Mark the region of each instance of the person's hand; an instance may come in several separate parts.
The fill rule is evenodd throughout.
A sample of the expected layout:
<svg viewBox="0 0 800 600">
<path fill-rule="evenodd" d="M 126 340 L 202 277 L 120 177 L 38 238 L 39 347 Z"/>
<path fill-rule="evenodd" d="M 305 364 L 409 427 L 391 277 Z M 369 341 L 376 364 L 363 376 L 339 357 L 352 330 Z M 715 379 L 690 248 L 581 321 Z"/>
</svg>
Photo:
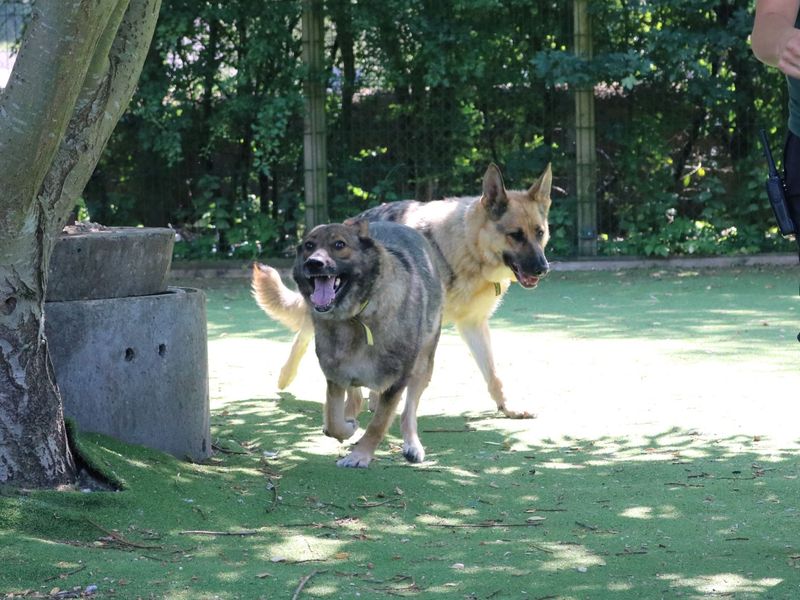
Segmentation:
<svg viewBox="0 0 800 600">
<path fill-rule="evenodd" d="M 779 59 L 777 68 L 787 75 L 794 78 L 800 79 L 800 29 L 792 29 L 783 35 L 778 45 L 778 55 Z"/>
</svg>

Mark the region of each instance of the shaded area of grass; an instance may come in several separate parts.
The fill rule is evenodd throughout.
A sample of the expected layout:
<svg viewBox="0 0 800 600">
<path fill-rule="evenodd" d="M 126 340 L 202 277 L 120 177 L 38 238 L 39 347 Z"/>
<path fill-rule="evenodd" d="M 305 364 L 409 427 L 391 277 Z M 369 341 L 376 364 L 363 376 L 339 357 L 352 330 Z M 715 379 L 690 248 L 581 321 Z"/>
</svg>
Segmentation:
<svg viewBox="0 0 800 600">
<path fill-rule="evenodd" d="M 98 597 L 241 598 L 290 598 L 303 577 L 315 573 L 303 589 L 305 597 L 374 597 L 395 596 L 502 598 L 639 598 L 678 597 L 795 598 L 800 592 L 800 531 L 797 498 L 798 458 L 794 452 L 761 454 L 757 439 L 704 439 L 695 432 L 671 430 L 642 443 L 606 438 L 574 440 L 568 447 L 555 443 L 532 446 L 518 441 L 513 427 L 498 427 L 497 420 L 466 416 L 425 417 L 422 427 L 430 458 L 421 468 L 404 464 L 396 437 L 369 470 L 343 471 L 334 467 L 332 456 L 317 445 L 319 405 L 283 397 L 240 404 L 235 412 L 221 411 L 214 416 L 219 445 L 228 448 L 207 465 L 189 465 L 144 449 L 128 447 L 101 436 L 86 435 L 83 442 L 95 458 L 127 483 L 125 492 L 40 492 L 1 498 L 0 589 L 7 592 L 99 585 Z"/>
<path fill-rule="evenodd" d="M 286 354 L 288 334 L 267 322 L 251 302 L 245 281 L 208 288 L 212 379 L 212 430 L 218 452 L 207 464 L 195 465 L 94 434 L 82 434 L 81 444 L 89 459 L 125 485 L 121 492 L 0 492 L 0 593 L 66 597 L 62 592 L 97 585 L 97 598 L 292 598 L 299 588 L 298 598 L 503 598 L 572 599 L 726 598 L 791 599 L 800 597 L 800 459 L 793 391 L 797 389 L 796 272 L 786 269 L 705 272 L 553 274 L 533 295 L 514 289 L 494 319 L 495 340 L 510 390 L 534 389 L 535 402 L 546 411 L 535 421 L 496 419 L 482 388 L 473 385 L 458 341 L 447 332 L 419 423 L 427 461 L 412 467 L 402 457 L 397 423 L 368 470 L 338 470 L 334 460 L 348 449 L 320 434 L 322 387 L 311 355 L 295 394 L 274 394 L 268 382 Z M 734 404 L 714 394 L 725 382 L 694 375 L 728 365 L 721 377 L 755 364 L 752 402 L 785 417 L 785 422 L 753 422 L 746 415 L 747 393 Z M 666 373 L 631 373 L 643 364 Z M 581 378 L 608 378 L 584 389 Z M 598 365 L 587 364 L 596 353 L 603 359 Z M 707 402 L 700 413 L 684 410 Z M 642 377 L 642 387 L 625 384 Z"/>
</svg>

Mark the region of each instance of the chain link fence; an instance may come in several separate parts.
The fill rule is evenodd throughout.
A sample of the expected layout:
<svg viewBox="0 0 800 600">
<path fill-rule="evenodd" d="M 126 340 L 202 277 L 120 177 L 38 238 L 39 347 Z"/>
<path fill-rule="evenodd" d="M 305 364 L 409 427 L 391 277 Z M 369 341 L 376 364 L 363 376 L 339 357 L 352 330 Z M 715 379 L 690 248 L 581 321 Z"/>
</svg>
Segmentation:
<svg viewBox="0 0 800 600">
<path fill-rule="evenodd" d="M 481 176 L 491 161 L 500 165 L 508 187 L 527 188 L 550 161 L 554 172 L 551 256 L 576 256 L 581 235 L 592 236 L 601 255 L 653 255 L 741 253 L 792 249 L 776 232 L 763 191 L 764 170 L 755 132 L 762 126 L 778 148 L 785 130 L 787 97 L 782 76 L 753 59 L 748 43 L 754 0 L 666 0 L 587 3 L 594 57 L 585 60 L 574 55 L 574 2 L 515 0 L 386 0 L 380 3 L 333 0 L 318 3 L 324 22 L 323 70 L 310 74 L 301 55 L 301 14 L 309 5 L 299 0 L 206 2 L 164 0 L 159 25 L 132 107 L 120 123 L 83 197 L 90 217 L 107 224 L 172 225 L 185 234 L 178 256 L 253 256 L 289 252 L 305 226 L 303 143 L 304 84 L 311 75 L 323 81 L 327 148 L 326 187 L 329 218 L 339 220 L 384 201 L 480 194 Z M 596 224 L 583 233 L 577 221 L 575 89 L 588 87 L 594 91 Z M 17 38 L 30 2 L 0 3 L 0 65 Z"/>
</svg>

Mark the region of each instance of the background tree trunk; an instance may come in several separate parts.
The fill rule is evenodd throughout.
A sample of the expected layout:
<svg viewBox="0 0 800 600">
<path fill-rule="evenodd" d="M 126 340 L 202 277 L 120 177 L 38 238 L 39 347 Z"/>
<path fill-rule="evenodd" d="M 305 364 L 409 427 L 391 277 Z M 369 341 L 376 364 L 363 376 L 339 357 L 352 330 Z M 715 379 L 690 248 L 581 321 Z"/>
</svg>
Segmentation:
<svg viewBox="0 0 800 600">
<path fill-rule="evenodd" d="M 100 3 L 88 0 L 41 0 L 33 5 L 31 16 L 10 81 L 0 97 L 0 483 L 46 487 L 74 482 L 75 474 L 64 425 L 63 414 L 44 335 L 44 303 L 51 249 L 78 197 L 89 178 L 112 131 L 131 99 L 154 29 L 161 0 L 110 0 Z"/>
</svg>

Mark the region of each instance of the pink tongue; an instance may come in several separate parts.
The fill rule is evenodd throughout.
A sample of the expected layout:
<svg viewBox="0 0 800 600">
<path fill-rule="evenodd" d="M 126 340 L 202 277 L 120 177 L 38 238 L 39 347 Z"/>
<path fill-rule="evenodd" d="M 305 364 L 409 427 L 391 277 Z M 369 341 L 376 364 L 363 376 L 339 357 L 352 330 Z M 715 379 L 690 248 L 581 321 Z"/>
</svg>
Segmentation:
<svg viewBox="0 0 800 600">
<path fill-rule="evenodd" d="M 310 298 L 314 306 L 323 307 L 330 305 L 334 298 L 334 277 L 315 277 L 314 280 L 315 289 Z"/>
</svg>

